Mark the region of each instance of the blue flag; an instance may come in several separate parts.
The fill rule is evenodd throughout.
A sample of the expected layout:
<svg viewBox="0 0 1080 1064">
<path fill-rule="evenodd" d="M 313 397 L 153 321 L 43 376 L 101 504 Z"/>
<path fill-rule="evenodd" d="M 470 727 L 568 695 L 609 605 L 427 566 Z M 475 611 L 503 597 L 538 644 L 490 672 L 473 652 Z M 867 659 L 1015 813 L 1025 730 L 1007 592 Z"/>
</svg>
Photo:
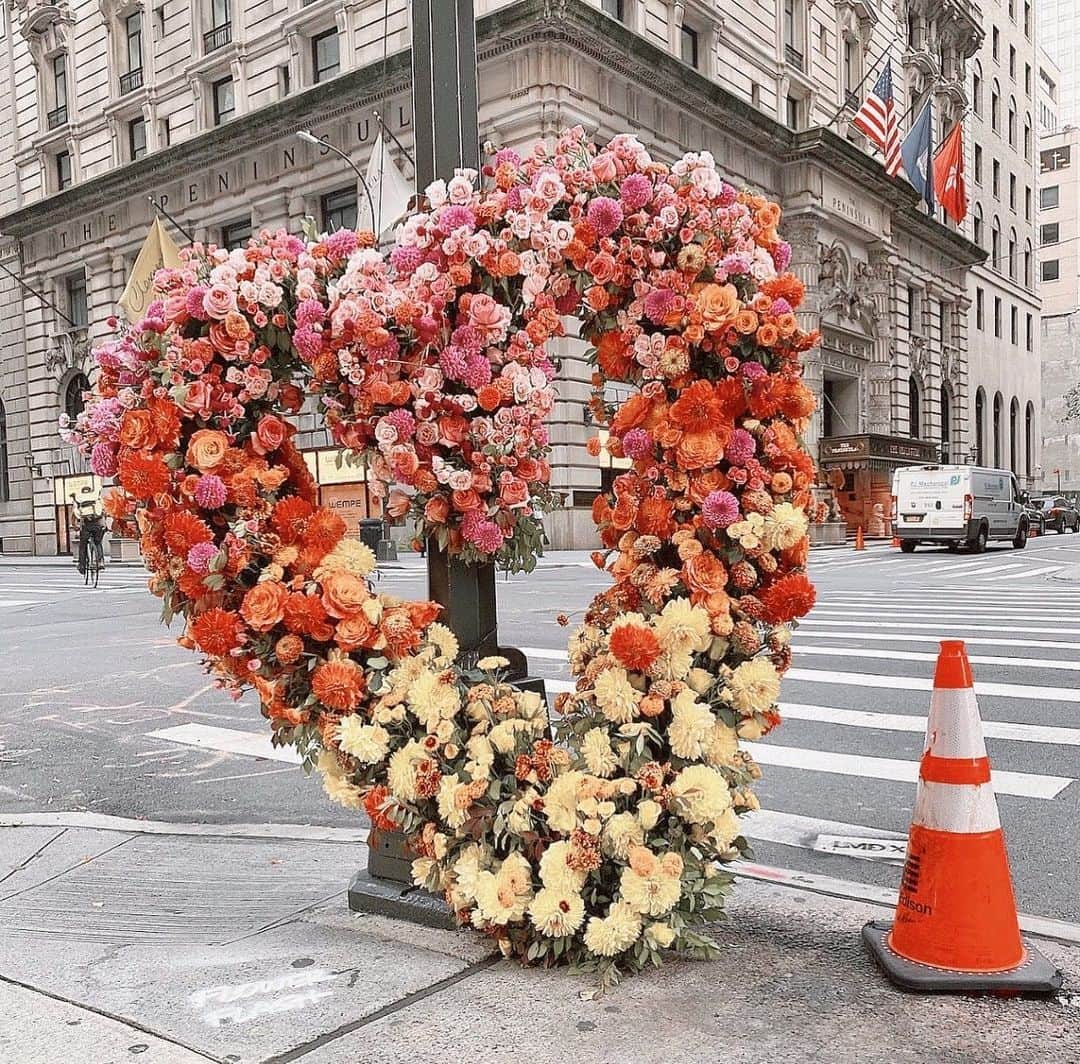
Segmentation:
<svg viewBox="0 0 1080 1064">
<path fill-rule="evenodd" d="M 904 170 L 908 180 L 933 212 L 934 208 L 934 194 L 932 174 L 932 116 L 931 99 L 929 98 L 901 145 L 901 154 Z"/>
</svg>

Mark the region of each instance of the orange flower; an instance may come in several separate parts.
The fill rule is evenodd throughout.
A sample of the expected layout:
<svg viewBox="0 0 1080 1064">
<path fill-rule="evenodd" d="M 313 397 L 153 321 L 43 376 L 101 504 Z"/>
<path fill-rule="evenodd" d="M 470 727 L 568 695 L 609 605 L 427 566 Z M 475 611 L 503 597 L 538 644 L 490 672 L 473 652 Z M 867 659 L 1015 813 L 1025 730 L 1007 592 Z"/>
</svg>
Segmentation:
<svg viewBox="0 0 1080 1064">
<path fill-rule="evenodd" d="M 363 674 L 357 665 L 350 661 L 328 661 L 319 665 L 314 671 L 311 684 L 313 694 L 325 706 L 343 712 L 350 712 L 358 706 L 365 687 L 365 680 Z"/>
<path fill-rule="evenodd" d="M 379 625 L 379 631 L 384 641 L 387 654 L 393 659 L 400 658 L 419 645 L 421 638 L 421 631 L 411 616 L 407 604 L 385 609 Z"/>
<path fill-rule="evenodd" d="M 622 437 L 629 429 L 643 425 L 650 413 L 650 400 L 640 393 L 635 393 L 619 406 L 612 419 L 611 429 L 614 434 Z"/>
<path fill-rule="evenodd" d="M 744 335 L 748 335 L 755 332 L 758 326 L 758 318 L 754 311 L 745 309 L 738 312 L 735 319 L 735 327 L 738 332 Z"/>
<path fill-rule="evenodd" d="M 341 619 L 358 613 L 364 604 L 372 595 L 363 579 L 349 572 L 342 570 L 333 572 L 324 578 L 322 584 L 322 604 L 331 617 Z"/>
<path fill-rule="evenodd" d="M 240 608 L 241 615 L 251 628 L 259 632 L 268 632 L 283 620 L 285 604 L 288 598 L 288 593 L 284 585 L 277 581 L 262 581 L 247 591 Z"/>
<path fill-rule="evenodd" d="M 766 347 L 772 347 L 778 342 L 780 334 L 777 326 L 770 323 L 765 323 L 758 328 L 755 339 L 759 345 Z"/>
<path fill-rule="evenodd" d="M 774 299 L 785 299 L 793 308 L 797 308 L 803 301 L 805 294 L 805 287 L 802 281 L 793 274 L 787 273 L 761 283 L 760 289 Z"/>
<path fill-rule="evenodd" d="M 787 472 L 780 471 L 773 474 L 771 480 L 771 487 L 774 493 L 781 494 L 785 494 L 791 491 L 793 484 L 791 476 Z"/>
<path fill-rule="evenodd" d="M 290 633 L 277 640 L 274 649 L 275 656 L 280 664 L 287 667 L 296 663 L 300 658 L 304 649 L 303 640 L 298 636 Z"/>
<path fill-rule="evenodd" d="M 378 634 L 378 628 L 360 611 L 352 616 L 344 618 L 337 624 L 333 638 L 337 645 L 345 651 L 351 651 L 362 647 L 373 648 L 377 640 Z"/>
<path fill-rule="evenodd" d="M 178 446 L 180 427 L 180 411 L 172 400 L 162 397 L 154 397 L 147 401 L 147 408 L 151 418 L 154 433 L 158 444 L 169 449 L 174 449 Z"/>
<path fill-rule="evenodd" d="M 216 430 L 203 429 L 195 432 L 189 440 L 187 451 L 187 462 L 204 472 L 214 469 L 221 461 L 229 447 L 229 442 L 224 433 Z"/>
<path fill-rule="evenodd" d="M 129 494 L 140 500 L 146 500 L 168 491 L 172 478 L 171 472 L 160 455 L 150 455 L 137 452 L 129 452 L 121 456 L 118 466 L 118 478 L 121 485 Z"/>
<path fill-rule="evenodd" d="M 759 596 L 764 606 L 764 615 L 766 620 L 774 624 L 785 623 L 808 614 L 816 602 L 816 593 L 814 587 L 805 574 L 797 573 L 778 578 Z"/>
<path fill-rule="evenodd" d="M 700 314 L 705 328 L 710 331 L 719 330 L 729 323 L 738 311 L 739 301 L 738 293 L 734 285 L 710 283 L 699 287 L 695 291 L 697 310 Z"/>
<path fill-rule="evenodd" d="M 326 641 L 330 639 L 334 630 L 319 597 L 298 592 L 291 592 L 285 604 L 283 620 L 289 632 L 300 635 L 306 635 L 318 641 Z"/>
<path fill-rule="evenodd" d="M 373 827 L 386 831 L 400 830 L 400 826 L 390 815 L 383 810 L 384 805 L 390 797 L 389 789 L 382 785 L 378 785 L 368 790 L 363 799 L 363 805 Z"/>
<path fill-rule="evenodd" d="M 216 607 L 208 610 L 200 615 L 191 622 L 190 633 L 196 644 L 204 653 L 216 657 L 223 657 L 242 644 L 239 618 L 235 613 Z"/>
<path fill-rule="evenodd" d="M 700 592 L 706 595 L 724 591 L 728 577 L 727 570 L 714 553 L 707 551 L 685 560 L 682 570 L 686 584 L 693 591 Z"/>
<path fill-rule="evenodd" d="M 672 519 L 673 503 L 667 499 L 650 497 L 642 500 L 638 508 L 635 524 L 638 531 L 645 535 L 653 535 L 663 539 L 668 538 L 675 524 Z"/>
<path fill-rule="evenodd" d="M 625 337 L 619 330 L 613 330 L 603 334 L 594 341 L 597 353 L 597 365 L 607 379 L 623 379 L 627 377 L 633 363 L 632 357 Z"/>
<path fill-rule="evenodd" d="M 613 655 L 626 669 L 636 672 L 645 672 L 659 657 L 661 649 L 657 636 L 651 629 L 634 624 L 621 625 L 612 632 L 610 639 L 610 648 Z"/>
<path fill-rule="evenodd" d="M 715 426 L 721 415 L 720 407 L 712 385 L 707 380 L 698 380 L 682 391 L 679 397 L 670 407 L 669 414 L 672 422 L 686 432 L 693 433 L 704 432 Z"/>
<path fill-rule="evenodd" d="M 132 449 L 143 449 L 153 447 L 157 441 L 150 412 L 142 409 L 127 410 L 123 416 L 119 432 L 119 439 L 121 444 Z"/>
<path fill-rule="evenodd" d="M 185 510 L 177 510 L 165 517 L 162 524 L 164 542 L 171 553 L 185 559 L 188 552 L 194 545 L 213 541 L 213 535 L 208 525 L 193 514 Z"/>
<path fill-rule="evenodd" d="M 722 456 L 722 445 L 719 437 L 713 432 L 700 432 L 698 433 L 686 433 L 678 445 L 676 453 L 676 460 L 680 469 L 688 470 L 699 469 L 717 464 Z"/>
<path fill-rule="evenodd" d="M 502 396 L 500 391 L 497 386 L 490 384 L 481 387 L 477 393 L 477 401 L 481 409 L 489 412 L 495 410 L 500 404 L 502 400 Z"/>
<path fill-rule="evenodd" d="M 781 208 L 774 202 L 768 201 L 756 211 L 755 218 L 756 222 L 764 229 L 771 229 L 778 225 L 781 217 Z"/>
</svg>

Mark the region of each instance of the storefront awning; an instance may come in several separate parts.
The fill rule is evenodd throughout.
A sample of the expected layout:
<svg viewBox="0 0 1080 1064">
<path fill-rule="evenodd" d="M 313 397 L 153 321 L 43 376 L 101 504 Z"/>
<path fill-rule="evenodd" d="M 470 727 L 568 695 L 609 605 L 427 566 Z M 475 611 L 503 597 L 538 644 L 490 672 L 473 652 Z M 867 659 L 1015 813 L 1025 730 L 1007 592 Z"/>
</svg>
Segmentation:
<svg viewBox="0 0 1080 1064">
<path fill-rule="evenodd" d="M 887 471 L 899 466 L 934 462 L 938 461 L 938 445 L 933 442 L 878 434 L 862 434 L 857 435 L 826 437 L 819 442 L 819 462 L 822 467 L 846 469 L 869 469 Z"/>
</svg>

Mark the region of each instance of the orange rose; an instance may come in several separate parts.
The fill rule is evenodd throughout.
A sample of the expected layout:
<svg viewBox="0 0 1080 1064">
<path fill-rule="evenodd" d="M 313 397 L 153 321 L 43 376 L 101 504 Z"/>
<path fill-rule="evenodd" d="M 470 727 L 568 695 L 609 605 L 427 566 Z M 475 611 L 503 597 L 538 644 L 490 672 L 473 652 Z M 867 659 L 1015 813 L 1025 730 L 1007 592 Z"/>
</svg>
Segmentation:
<svg viewBox="0 0 1080 1064">
<path fill-rule="evenodd" d="M 411 505 L 411 497 L 397 488 L 391 490 L 385 508 L 387 513 L 390 517 L 395 519 L 403 517 L 408 513 Z"/>
<path fill-rule="evenodd" d="M 736 288 L 730 284 L 722 285 L 712 283 L 701 286 L 696 292 L 697 310 L 701 315 L 705 328 L 709 330 L 717 330 L 729 323 L 735 317 L 739 307 L 739 298 Z"/>
<path fill-rule="evenodd" d="M 472 488 L 465 490 L 460 490 L 452 492 L 452 501 L 454 509 L 460 512 L 464 512 L 481 507 L 481 501 L 478 493 Z"/>
<path fill-rule="evenodd" d="M 585 291 L 585 299 L 590 309 L 596 312 L 602 311 L 608 307 L 610 303 L 610 298 L 606 289 L 599 285 L 592 285 Z"/>
<path fill-rule="evenodd" d="M 519 256 L 513 252 L 508 250 L 502 252 L 499 256 L 497 266 L 497 272 L 502 276 L 515 276 L 520 270 L 521 263 Z"/>
<path fill-rule="evenodd" d="M 682 569 L 685 582 L 690 589 L 709 595 L 724 591 L 728 577 L 727 571 L 716 555 L 710 552 L 704 552 L 688 559 L 684 563 Z"/>
<path fill-rule="evenodd" d="M 136 450 L 151 447 L 157 442 L 153 428 L 153 420 L 148 410 L 129 410 L 124 414 L 121 424 L 119 435 L 120 442 L 125 446 Z"/>
<path fill-rule="evenodd" d="M 221 461 L 230 445 L 228 439 L 223 432 L 207 429 L 203 429 L 195 432 L 190 439 L 187 450 L 187 462 L 201 471 L 206 472 L 215 468 Z"/>
<path fill-rule="evenodd" d="M 450 502 L 444 495 L 437 495 L 429 499 L 424 508 L 424 517 L 427 522 L 434 524 L 440 524 L 446 521 L 449 515 L 450 509 Z"/>
<path fill-rule="evenodd" d="M 779 223 L 781 216 L 781 208 L 774 202 L 767 202 L 757 210 L 755 217 L 758 224 L 763 228 L 767 229 L 775 227 Z"/>
<path fill-rule="evenodd" d="M 502 394 L 498 387 L 492 384 L 481 386 L 477 393 L 477 400 L 480 408 L 488 412 L 495 410 L 500 405 L 502 398 Z"/>
<path fill-rule="evenodd" d="M 686 470 L 699 469 L 717 464 L 722 454 L 722 447 L 719 437 L 713 432 L 685 433 L 676 450 L 676 460 L 680 468 Z"/>
<path fill-rule="evenodd" d="M 773 491 L 778 494 L 785 494 L 791 490 L 793 483 L 791 476 L 787 472 L 780 471 L 773 474 L 771 480 L 771 487 Z"/>
<path fill-rule="evenodd" d="M 340 619 L 357 614 L 370 596 L 366 583 L 360 578 L 344 570 L 338 570 L 331 573 L 322 580 L 322 605 L 330 616 Z"/>
<path fill-rule="evenodd" d="M 334 636 L 334 640 L 341 649 L 349 651 L 364 647 L 369 648 L 373 646 L 378 636 L 378 628 L 361 612 L 350 617 L 344 618 L 337 624 Z"/>
<path fill-rule="evenodd" d="M 282 621 L 288 593 L 284 585 L 276 581 L 265 581 L 257 584 L 245 594 L 240 610 L 241 615 L 250 627 L 256 631 L 263 632 L 269 631 Z"/>
<path fill-rule="evenodd" d="M 758 328 L 756 335 L 756 339 L 758 344 L 765 347 L 772 347 L 778 342 L 779 336 L 779 331 L 776 326 L 770 323 L 765 323 Z"/>
<path fill-rule="evenodd" d="M 271 414 L 265 414 L 259 421 L 252 441 L 254 449 L 259 453 L 265 455 L 278 449 L 284 442 L 287 436 L 287 429 L 285 424 L 282 420 Z"/>
<path fill-rule="evenodd" d="M 758 327 L 758 317 L 752 310 L 744 309 L 736 314 L 735 323 L 735 327 L 738 332 L 744 335 L 748 335 L 754 333 Z"/>
</svg>

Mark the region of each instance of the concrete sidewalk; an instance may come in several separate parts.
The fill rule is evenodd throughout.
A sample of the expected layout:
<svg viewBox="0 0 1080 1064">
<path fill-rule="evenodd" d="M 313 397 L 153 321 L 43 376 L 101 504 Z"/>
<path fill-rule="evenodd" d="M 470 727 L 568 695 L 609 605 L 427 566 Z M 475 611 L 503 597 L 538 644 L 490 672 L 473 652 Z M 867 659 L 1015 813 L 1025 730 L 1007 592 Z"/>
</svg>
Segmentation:
<svg viewBox="0 0 1080 1064">
<path fill-rule="evenodd" d="M 367 859 L 359 832 L 266 825 L 221 829 L 54 814 L 30 826 L 0 827 L 0 1060 L 21 1064 L 119 1064 L 137 1056 L 151 1064 L 287 1064 L 367 1064 L 409 1062 L 667 1062 L 927 1064 L 1037 1064 L 1080 1061 L 1080 947 L 1041 941 L 1040 948 L 1066 972 L 1066 992 L 1049 1001 L 914 997 L 896 991 L 876 971 L 858 939 L 861 924 L 886 912 L 873 905 L 741 879 L 726 922 L 714 930 L 725 954 L 716 964 L 677 960 L 597 998 L 588 977 L 526 969 L 493 956 L 485 939 L 470 933 L 446 933 L 349 913 L 343 896 L 350 874 Z"/>
</svg>

